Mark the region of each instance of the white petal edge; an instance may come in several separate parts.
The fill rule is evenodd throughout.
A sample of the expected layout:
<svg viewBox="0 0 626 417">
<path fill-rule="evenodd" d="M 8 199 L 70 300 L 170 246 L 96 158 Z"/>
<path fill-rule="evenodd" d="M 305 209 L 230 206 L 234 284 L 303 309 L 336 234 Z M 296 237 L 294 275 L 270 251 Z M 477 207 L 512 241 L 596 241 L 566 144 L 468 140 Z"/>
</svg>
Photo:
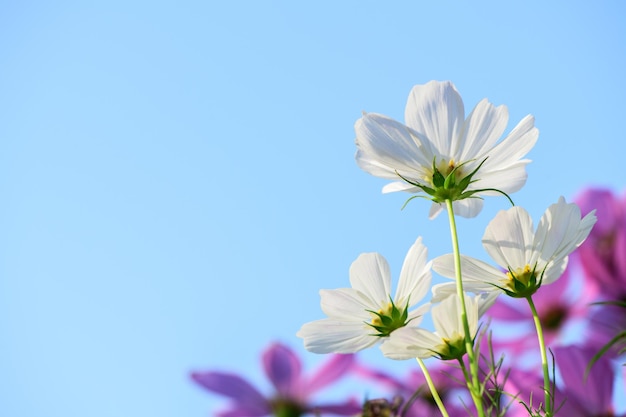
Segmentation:
<svg viewBox="0 0 626 417">
<path fill-rule="evenodd" d="M 374 305 L 381 306 L 389 301 L 390 295 L 391 276 L 389 266 L 385 258 L 381 255 L 377 253 L 362 253 L 352 264 L 349 272 L 351 287 L 365 295 L 370 301 L 370 305 Z"/>
<path fill-rule="evenodd" d="M 427 260 L 428 251 L 426 247 L 422 242 L 421 235 L 410 248 L 406 256 L 402 267 L 398 284 L 394 299 L 395 303 L 400 307 L 404 307 L 407 302 L 410 308 L 422 300 L 430 288 L 431 280 L 430 264 Z"/>
<path fill-rule="evenodd" d="M 362 323 L 350 322 L 342 322 L 331 319 L 324 319 L 304 324 L 296 335 L 304 340 L 304 345 L 306 350 L 316 353 L 354 353 L 367 348 L 377 343 L 379 338 L 371 335 L 366 325 Z"/>
</svg>

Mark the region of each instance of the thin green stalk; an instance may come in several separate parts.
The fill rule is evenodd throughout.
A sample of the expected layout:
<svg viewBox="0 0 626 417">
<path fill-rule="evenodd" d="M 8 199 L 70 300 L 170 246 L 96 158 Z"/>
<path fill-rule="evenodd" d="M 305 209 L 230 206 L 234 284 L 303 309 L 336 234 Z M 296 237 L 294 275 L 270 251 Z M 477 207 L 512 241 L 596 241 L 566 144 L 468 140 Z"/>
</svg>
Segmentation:
<svg viewBox="0 0 626 417">
<path fill-rule="evenodd" d="M 427 368 L 421 358 L 417 357 L 416 359 L 425 377 L 427 384 L 434 399 L 443 417 L 449 417 L 445 406 L 442 401 L 434 384 Z"/>
<path fill-rule="evenodd" d="M 526 297 L 529 304 L 533 317 L 534 322 L 536 329 L 541 355 L 543 373 L 545 402 L 545 416 L 549 417 L 553 416 L 553 407 L 551 395 L 551 388 L 549 368 L 547 357 L 547 353 L 541 323 L 538 314 L 531 296 Z"/>
<path fill-rule="evenodd" d="M 478 362 L 477 358 L 474 354 L 472 336 L 470 332 L 466 306 L 463 288 L 460 252 L 455 218 L 453 208 L 453 202 L 450 200 L 446 200 L 446 204 L 449 220 L 453 248 L 453 252 L 455 268 L 455 274 L 456 288 L 461 307 L 461 317 L 464 330 L 464 337 L 466 349 L 470 365 L 471 380 L 468 380 L 468 387 L 478 412 L 479 417 L 484 417 L 485 413 L 482 402 L 482 396 L 478 374 Z"/>
</svg>

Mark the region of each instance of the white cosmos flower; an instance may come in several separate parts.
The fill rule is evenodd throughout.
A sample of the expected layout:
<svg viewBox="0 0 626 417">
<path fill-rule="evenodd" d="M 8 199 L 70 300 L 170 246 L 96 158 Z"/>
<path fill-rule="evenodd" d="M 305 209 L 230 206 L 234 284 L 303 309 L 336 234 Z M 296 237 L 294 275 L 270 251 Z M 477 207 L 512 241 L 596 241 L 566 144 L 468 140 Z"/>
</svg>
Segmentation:
<svg viewBox="0 0 626 417">
<path fill-rule="evenodd" d="M 534 145 L 538 137 L 538 131 L 534 126 L 534 116 L 527 115 L 505 138 L 498 142 L 505 130 L 508 122 L 508 109 L 503 105 L 496 107 L 486 99 L 480 101 L 466 119 L 463 102 L 453 83 L 433 81 L 426 84 L 414 86 L 409 96 L 405 111 L 405 125 L 384 115 L 366 112 L 355 124 L 357 152 L 356 161 L 360 168 L 375 176 L 396 181 L 384 186 L 383 192 L 405 191 L 412 193 L 425 192 L 433 201 L 429 218 L 434 218 L 442 209 L 446 199 L 454 200 L 454 212 L 465 217 L 474 217 L 481 211 L 483 202 L 480 196 L 516 192 L 525 184 L 527 176 L 525 167 L 530 161 L 523 158 Z M 444 179 L 449 176 L 448 183 L 444 186 Z"/>
<path fill-rule="evenodd" d="M 431 311 L 435 332 L 413 326 L 409 326 L 399 329 L 394 333 L 394 337 L 382 345 L 381 349 L 386 357 L 398 360 L 412 359 L 418 357 L 423 359 L 435 356 L 443 360 L 459 359 L 466 353 L 463 323 L 461 317 L 461 310 L 458 294 L 451 294 L 440 303 L 433 306 Z M 495 298 L 492 293 L 475 296 L 465 295 L 465 302 L 470 333 L 473 341 L 478 329 L 478 320 L 489 306 L 493 304 Z"/>
<path fill-rule="evenodd" d="M 463 256 L 461 260 L 461 269 L 465 290 L 477 292 L 486 291 L 502 291 L 513 297 L 529 297 L 542 285 L 551 283 L 558 279 L 566 268 L 569 254 L 584 242 L 596 221 L 595 210 L 581 219 L 580 207 L 573 203 L 567 203 L 561 196 L 557 203 L 550 206 L 542 217 L 535 232 L 532 219 L 526 210 L 518 206 L 499 212 L 488 225 L 482 240 L 484 248 L 491 257 L 501 268 L 497 268 L 477 259 Z M 449 253 L 434 260 L 433 269 L 442 276 L 454 279 L 455 275 L 453 255 Z M 435 299 L 441 299 L 453 291 L 455 283 L 437 284 L 433 289 Z"/>
<path fill-rule="evenodd" d="M 322 311 L 329 317 L 304 324 L 296 336 L 303 338 L 306 349 L 316 353 L 353 353 L 393 337 L 397 329 L 410 323 L 417 324 L 428 308 L 427 304 L 411 310 L 427 294 L 431 281 L 431 262 L 427 262 L 427 249 L 423 244 L 420 236 L 409 250 L 403 264 L 395 297 L 391 297 L 391 278 L 389 266 L 384 257 L 377 253 L 362 253 L 350 266 L 350 282 L 353 287 L 320 291 Z"/>
</svg>

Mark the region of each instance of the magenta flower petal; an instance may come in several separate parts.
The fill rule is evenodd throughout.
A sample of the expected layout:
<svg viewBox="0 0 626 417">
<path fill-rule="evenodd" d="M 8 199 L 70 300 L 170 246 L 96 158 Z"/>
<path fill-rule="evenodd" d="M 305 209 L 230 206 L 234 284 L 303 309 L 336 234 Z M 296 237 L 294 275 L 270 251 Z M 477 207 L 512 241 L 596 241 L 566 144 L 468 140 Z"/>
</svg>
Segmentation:
<svg viewBox="0 0 626 417">
<path fill-rule="evenodd" d="M 512 321 L 527 320 L 527 314 L 519 309 L 518 306 L 513 305 L 513 303 L 519 304 L 517 299 L 510 301 L 508 299 L 500 298 L 487 310 L 487 315 L 494 318 L 498 320 L 508 321 Z"/>
<path fill-rule="evenodd" d="M 515 400 L 512 403 L 509 411 L 506 417 L 528 417 L 528 413 L 526 409 L 522 404 L 524 404 L 534 409 L 538 408 L 544 397 L 543 384 L 542 377 L 537 373 L 524 370 L 517 368 L 510 368 L 508 376 L 504 385 L 504 390 L 510 395 L 515 396 Z M 567 414 L 563 414 L 564 417 L 572 417 Z M 558 397 L 557 400 L 560 399 L 560 394 L 557 393 Z M 559 411 L 558 416 L 562 415 Z"/>
<path fill-rule="evenodd" d="M 298 384 L 301 377 L 301 363 L 299 359 L 293 351 L 285 345 L 278 343 L 273 343 L 263 354 L 262 360 L 266 374 L 276 389 L 279 395 L 289 397 L 293 392 L 298 390 Z"/>
<path fill-rule="evenodd" d="M 304 382 L 307 393 L 312 394 L 329 385 L 342 377 L 351 370 L 355 362 L 353 354 L 338 354 L 333 356 L 323 364 Z"/>
<path fill-rule="evenodd" d="M 355 364 L 353 371 L 359 378 L 365 378 L 373 380 L 379 385 L 391 390 L 393 392 L 399 392 L 405 389 L 405 382 L 401 380 L 397 377 L 384 371 L 372 368 L 362 364 Z"/>
<path fill-rule="evenodd" d="M 614 227 L 617 219 L 620 217 L 622 209 L 620 206 L 620 202 L 616 199 L 611 191 L 607 189 L 590 188 L 580 193 L 576 200 L 581 210 L 581 214 L 585 215 L 595 209 L 598 220 L 590 236 L 599 235 L 605 235 L 610 233 Z"/>
<path fill-rule="evenodd" d="M 619 199 L 608 189 L 587 189 L 578 198 L 582 213 L 596 208 L 598 222 L 590 234 L 589 239 L 579 249 L 579 257 L 589 286 L 596 286 L 608 299 L 620 299 L 626 296 L 626 260 L 623 255 L 626 248 L 626 197 Z"/>
<path fill-rule="evenodd" d="M 621 283 L 626 283 L 626 257 L 622 255 L 626 253 L 626 223 L 619 228 L 615 241 L 615 249 L 614 249 L 616 269 L 618 274 L 622 279 Z M 624 207 L 626 210 L 626 203 Z"/>
<path fill-rule="evenodd" d="M 215 393 L 231 398 L 234 402 L 245 406 L 246 409 L 253 410 L 264 411 L 267 415 L 271 410 L 269 403 L 260 392 L 244 379 L 234 374 L 219 372 L 196 372 L 191 374 L 191 378 L 197 383 L 204 388 Z"/>
<path fill-rule="evenodd" d="M 593 348 L 572 345 L 555 348 L 555 357 L 564 385 L 564 391 L 567 396 L 564 408 L 574 406 L 578 409 L 582 407 L 587 411 L 589 416 L 596 415 L 603 415 L 612 409 L 612 399 L 614 374 L 610 360 L 604 356 L 595 363 L 586 377 L 585 370 L 596 352 Z M 563 415 L 574 415 L 563 411 Z"/>
<path fill-rule="evenodd" d="M 594 307 L 589 319 L 589 325 L 586 330 L 587 341 L 587 345 L 592 346 L 597 350 L 599 350 L 611 341 L 613 338 L 626 329 L 626 310 L 623 306 L 609 305 L 599 305 Z M 623 339 L 614 344 L 605 355 L 614 358 L 619 355 L 619 353 L 626 345 Z"/>
<path fill-rule="evenodd" d="M 267 416 L 272 414 L 272 411 L 268 409 L 257 409 L 251 408 L 245 405 L 237 404 L 235 408 L 227 410 L 215 412 L 215 417 L 262 417 Z"/>
</svg>

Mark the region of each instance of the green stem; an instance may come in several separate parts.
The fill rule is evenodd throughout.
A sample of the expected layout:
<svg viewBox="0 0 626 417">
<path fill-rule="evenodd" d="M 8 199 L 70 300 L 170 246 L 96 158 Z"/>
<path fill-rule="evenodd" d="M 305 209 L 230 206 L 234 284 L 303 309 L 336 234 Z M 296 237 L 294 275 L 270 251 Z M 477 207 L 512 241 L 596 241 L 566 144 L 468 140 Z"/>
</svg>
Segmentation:
<svg viewBox="0 0 626 417">
<path fill-rule="evenodd" d="M 442 401 L 434 384 L 427 368 L 421 358 L 417 357 L 416 359 L 425 377 L 427 384 L 434 399 L 443 417 L 449 417 L 445 406 Z"/>
<path fill-rule="evenodd" d="M 455 276 L 457 295 L 460 302 L 461 310 L 461 317 L 464 330 L 464 339 L 470 366 L 471 380 L 466 378 L 471 395 L 477 409 L 479 417 L 484 417 L 485 413 L 482 402 L 482 395 L 478 373 L 478 360 L 473 349 L 473 338 L 469 328 L 469 324 L 467 316 L 467 311 L 464 294 L 463 287 L 461 267 L 461 259 L 456 224 L 453 207 L 453 202 L 450 200 L 445 200 L 448 214 L 453 248 L 453 252 L 455 268 Z"/>
<path fill-rule="evenodd" d="M 545 403 L 545 416 L 549 417 L 553 416 L 553 408 L 551 394 L 551 389 L 549 367 L 547 357 L 547 353 L 541 323 L 538 314 L 531 296 L 526 297 L 529 304 L 533 317 L 534 322 L 536 329 L 540 350 L 542 363 L 544 385 Z"/>
</svg>

